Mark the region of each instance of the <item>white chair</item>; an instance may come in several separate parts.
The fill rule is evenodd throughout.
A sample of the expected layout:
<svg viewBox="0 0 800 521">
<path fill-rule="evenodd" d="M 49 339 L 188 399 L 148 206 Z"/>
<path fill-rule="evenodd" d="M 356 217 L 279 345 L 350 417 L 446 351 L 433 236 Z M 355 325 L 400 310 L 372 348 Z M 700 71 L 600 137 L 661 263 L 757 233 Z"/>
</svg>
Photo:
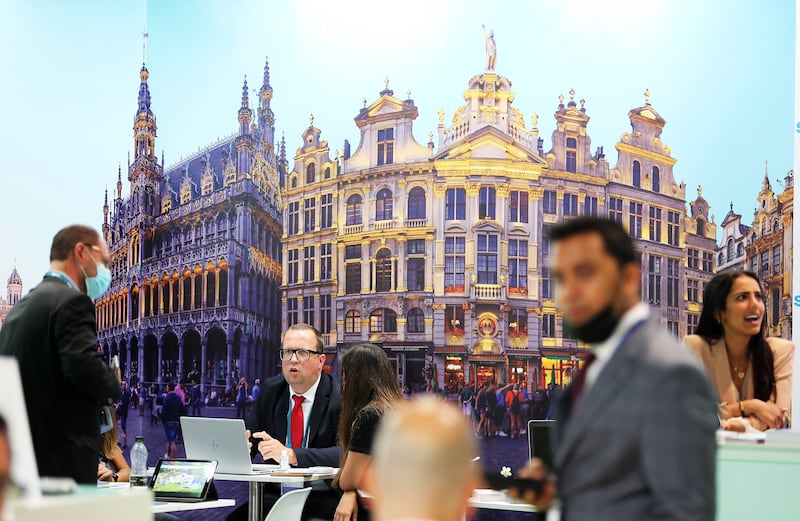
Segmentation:
<svg viewBox="0 0 800 521">
<path fill-rule="evenodd" d="M 311 487 L 301 489 L 288 492 L 281 496 L 274 504 L 267 515 L 264 521 L 300 521 L 303 508 L 311 489 Z"/>
</svg>

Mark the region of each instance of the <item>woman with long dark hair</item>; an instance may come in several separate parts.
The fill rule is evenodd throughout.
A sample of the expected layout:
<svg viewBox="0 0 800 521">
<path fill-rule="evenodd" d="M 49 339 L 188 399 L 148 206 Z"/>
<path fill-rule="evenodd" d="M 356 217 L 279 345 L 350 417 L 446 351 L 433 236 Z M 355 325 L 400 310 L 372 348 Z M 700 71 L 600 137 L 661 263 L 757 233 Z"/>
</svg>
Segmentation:
<svg viewBox="0 0 800 521">
<path fill-rule="evenodd" d="M 359 521 L 369 519 L 368 511 L 363 508 L 359 508 L 357 490 L 361 486 L 366 471 L 371 463 L 372 443 L 381 418 L 385 412 L 395 407 L 404 399 L 394 371 L 385 352 L 373 344 L 365 343 L 352 346 L 341 358 L 341 415 L 339 436 L 343 453 L 339 472 L 334 481 L 334 486 L 344 492 L 335 514 L 334 521 L 350 521 L 356 514 Z"/>
<path fill-rule="evenodd" d="M 748 271 L 733 271 L 718 274 L 708 284 L 703 295 L 703 307 L 695 334 L 686 337 L 684 341 L 701 359 L 719 395 L 722 426 L 733 425 L 727 420 L 740 417 L 758 430 L 783 427 L 788 424 L 792 390 L 793 342 L 780 338 L 766 337 L 766 306 L 761 284 L 756 274 Z"/>
</svg>

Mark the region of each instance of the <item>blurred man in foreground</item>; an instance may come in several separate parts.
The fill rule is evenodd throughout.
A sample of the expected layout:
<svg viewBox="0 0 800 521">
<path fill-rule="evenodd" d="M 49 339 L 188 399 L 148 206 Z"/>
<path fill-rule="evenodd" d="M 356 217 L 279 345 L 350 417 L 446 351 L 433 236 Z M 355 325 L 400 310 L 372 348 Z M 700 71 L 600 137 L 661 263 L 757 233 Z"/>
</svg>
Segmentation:
<svg viewBox="0 0 800 521">
<path fill-rule="evenodd" d="M 591 350 L 584 369 L 554 407 L 557 445 L 554 463 L 562 521 L 591 520 L 639 521 L 644 519 L 713 521 L 715 514 L 716 399 L 699 361 L 660 325 L 660 321 L 640 299 L 641 269 L 631 238 L 620 224 L 604 219 L 584 217 L 571 220 L 552 229 L 553 259 L 552 275 L 555 280 L 560 309 L 580 340 L 588 344 Z M 524 496 L 538 507 L 546 508 L 556 489 L 551 481 L 539 498 L 530 493 Z M 547 471 L 537 459 L 519 475 L 545 479 Z"/>
<path fill-rule="evenodd" d="M 475 463 L 470 460 L 478 451 L 472 430 L 459 410 L 431 396 L 426 396 L 405 403 L 385 417 L 377 435 L 374 447 L 374 461 L 372 478 L 374 499 L 372 510 L 377 521 L 417 520 L 436 521 L 463 521 L 468 500 L 478 480 Z"/>
</svg>

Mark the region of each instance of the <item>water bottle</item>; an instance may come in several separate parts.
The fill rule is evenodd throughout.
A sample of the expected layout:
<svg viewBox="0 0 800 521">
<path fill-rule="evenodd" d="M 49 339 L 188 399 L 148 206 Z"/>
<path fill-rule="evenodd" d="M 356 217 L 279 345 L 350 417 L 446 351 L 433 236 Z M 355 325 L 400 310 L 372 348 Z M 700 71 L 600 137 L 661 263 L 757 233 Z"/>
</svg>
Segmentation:
<svg viewBox="0 0 800 521">
<path fill-rule="evenodd" d="M 135 487 L 139 486 L 143 487 L 147 487 L 147 467 L 148 451 L 145 445 L 143 436 L 136 436 L 135 443 L 131 449 L 130 454 L 131 461 L 130 486 Z"/>
</svg>

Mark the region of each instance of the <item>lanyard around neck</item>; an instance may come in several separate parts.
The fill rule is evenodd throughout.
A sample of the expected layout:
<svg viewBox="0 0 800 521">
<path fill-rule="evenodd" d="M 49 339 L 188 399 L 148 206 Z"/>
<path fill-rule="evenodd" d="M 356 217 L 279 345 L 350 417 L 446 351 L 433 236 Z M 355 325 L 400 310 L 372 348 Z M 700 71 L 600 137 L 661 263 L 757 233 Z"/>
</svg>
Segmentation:
<svg viewBox="0 0 800 521">
<path fill-rule="evenodd" d="M 57 278 L 61 280 L 73 289 L 80 292 L 81 291 L 75 284 L 67 275 L 62 272 L 55 270 L 48 270 L 44 275 L 44 277 L 52 277 Z"/>
<path fill-rule="evenodd" d="M 287 414 L 287 422 L 286 445 L 287 448 L 295 448 L 292 446 L 291 431 L 291 416 L 293 408 L 293 401 L 291 391 L 290 394 L 290 405 Z M 308 434 L 310 423 L 310 421 L 306 421 L 305 414 L 303 414 L 305 426 L 304 424 L 302 446 L 298 448 L 306 448 L 308 441 Z M 300 405 L 301 409 L 302 411 L 302 405 Z"/>
</svg>

